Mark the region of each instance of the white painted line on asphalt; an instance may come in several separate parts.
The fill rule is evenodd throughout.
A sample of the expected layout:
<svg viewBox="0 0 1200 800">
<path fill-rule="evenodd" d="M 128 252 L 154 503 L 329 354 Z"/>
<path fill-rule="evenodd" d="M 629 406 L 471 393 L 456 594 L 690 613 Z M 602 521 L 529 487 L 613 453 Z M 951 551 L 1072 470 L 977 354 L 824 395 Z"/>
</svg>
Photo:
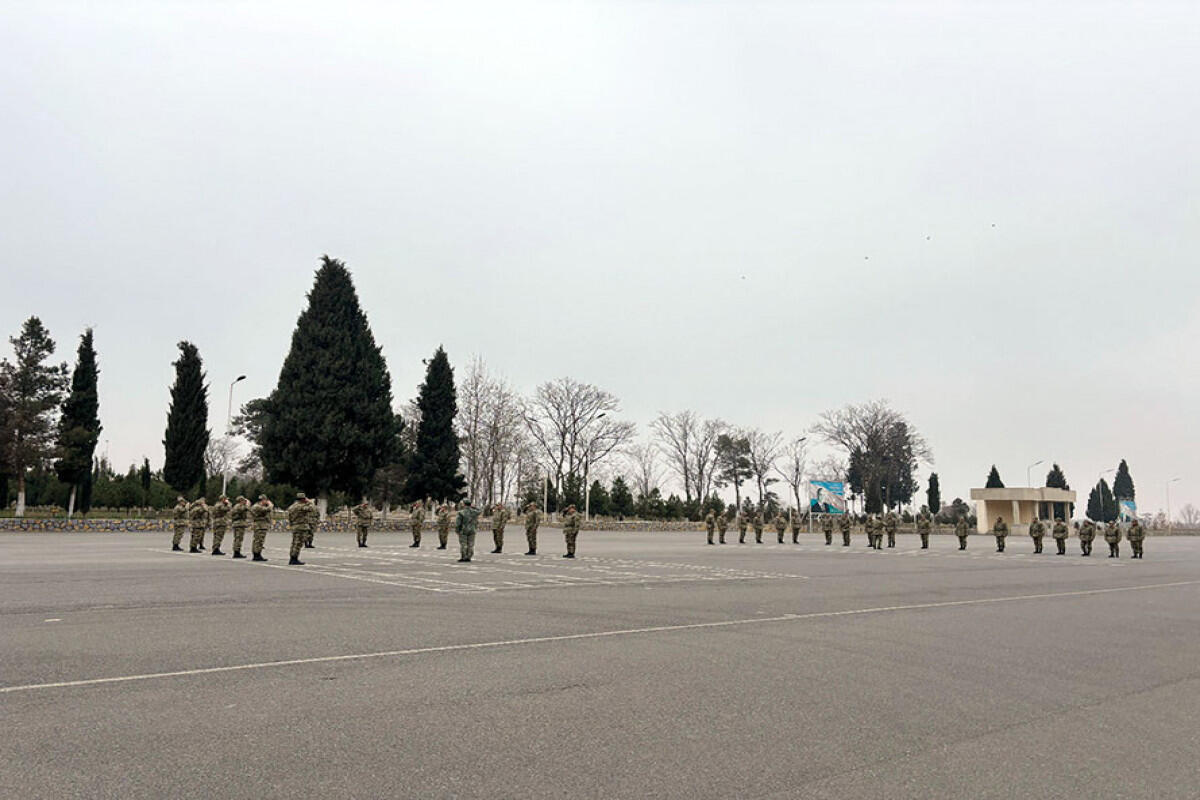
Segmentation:
<svg viewBox="0 0 1200 800">
<path fill-rule="evenodd" d="M 904 611 L 1095 595 L 1124 592 L 1200 585 L 1200 580 L 1051 593 L 1010 596 L 797 614 L 708 622 L 657 626 L 571 634 L 350 654 L 291 659 L 174 671 L 0 687 L 0 694 L 123 683 L 177 677 L 184 677 L 272 668 L 486 649 L 524 645 L 694 630 Z"/>
<path fill-rule="evenodd" d="M 62 621 L 62 618 L 49 618 L 44 620 L 44 622 L 49 623 L 59 622 Z"/>
</svg>

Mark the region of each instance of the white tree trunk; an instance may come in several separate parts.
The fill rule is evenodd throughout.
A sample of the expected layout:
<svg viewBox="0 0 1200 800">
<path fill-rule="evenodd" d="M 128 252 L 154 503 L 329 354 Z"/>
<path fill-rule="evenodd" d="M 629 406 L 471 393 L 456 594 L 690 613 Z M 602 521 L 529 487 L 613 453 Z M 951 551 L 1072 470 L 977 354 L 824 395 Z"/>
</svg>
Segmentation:
<svg viewBox="0 0 1200 800">
<path fill-rule="evenodd" d="M 322 490 L 318 496 L 317 505 L 321 521 L 325 521 L 327 517 L 328 503 L 328 492 Z"/>
<path fill-rule="evenodd" d="M 382 505 L 382 519 L 386 520 L 390 511 L 391 506 L 390 501 L 385 500 Z"/>
<path fill-rule="evenodd" d="M 24 474 L 18 476 L 18 490 L 17 503 L 15 513 L 15 517 L 20 518 L 24 517 L 26 505 L 26 491 Z"/>
<path fill-rule="evenodd" d="M 72 485 L 69 497 L 68 506 L 68 519 L 72 518 L 75 507 L 77 489 L 77 485 Z"/>
</svg>

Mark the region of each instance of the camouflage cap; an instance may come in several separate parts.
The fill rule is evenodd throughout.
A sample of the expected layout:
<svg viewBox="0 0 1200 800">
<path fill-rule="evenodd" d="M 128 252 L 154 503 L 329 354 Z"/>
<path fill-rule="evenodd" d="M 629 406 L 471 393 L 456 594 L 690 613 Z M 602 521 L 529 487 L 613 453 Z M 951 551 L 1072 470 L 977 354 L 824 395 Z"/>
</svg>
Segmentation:
<svg viewBox="0 0 1200 800">
<path fill-rule="evenodd" d="M 261 494 L 257 497 L 259 501 L 267 500 L 268 499 L 266 495 L 265 494 Z"/>
<path fill-rule="evenodd" d="M 236 499 L 239 502 L 247 500 L 246 496 L 238 495 Z"/>
<path fill-rule="evenodd" d="M 307 499 L 306 493 L 302 492 L 298 492 L 295 497 L 299 500 L 303 500 Z"/>
</svg>

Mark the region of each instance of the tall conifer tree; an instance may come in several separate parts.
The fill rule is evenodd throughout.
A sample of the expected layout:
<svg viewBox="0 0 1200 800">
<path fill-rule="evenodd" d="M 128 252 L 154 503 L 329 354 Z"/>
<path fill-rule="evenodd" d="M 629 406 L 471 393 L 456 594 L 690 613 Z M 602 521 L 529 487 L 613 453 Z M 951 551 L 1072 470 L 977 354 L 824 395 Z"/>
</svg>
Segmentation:
<svg viewBox="0 0 1200 800">
<path fill-rule="evenodd" d="M 1112 493 L 1117 500 L 1135 500 L 1135 489 L 1126 460 L 1122 459 L 1118 467 L 1114 480 Z"/>
<path fill-rule="evenodd" d="M 392 458 L 399 428 L 392 407 L 391 377 L 359 302 L 350 272 L 342 262 L 324 255 L 308 297 L 308 306 L 299 317 L 276 388 L 261 408 L 261 459 L 270 481 L 290 484 L 317 495 L 323 513 L 329 491 L 343 491 L 358 498 L 368 488 L 378 469 Z"/>
<path fill-rule="evenodd" d="M 463 496 L 465 480 L 459 471 L 461 458 L 458 438 L 453 424 L 457 413 L 456 394 L 453 371 L 443 348 L 439 346 L 432 359 L 428 362 L 425 382 L 420 386 L 417 404 L 420 412 L 415 451 L 412 455 L 406 487 L 406 494 L 412 501 L 428 496 L 436 499 L 457 500 Z"/>
<path fill-rule="evenodd" d="M 171 399 L 163 442 L 165 450 L 163 479 L 179 493 L 205 490 L 200 484 L 204 477 L 204 455 L 209 443 L 207 386 L 198 349 L 191 342 L 181 341 L 178 345 L 180 352 L 179 360 L 173 362 L 176 372 L 175 381 L 171 389 Z"/>
<path fill-rule="evenodd" d="M 1000 477 L 998 470 L 994 464 L 991 468 L 984 488 L 1004 488 L 1004 485 Z"/>
<path fill-rule="evenodd" d="M 939 479 L 937 473 L 931 473 L 929 480 L 927 492 L 927 506 L 931 514 L 935 515 L 939 513 L 941 507 L 940 486 Z"/>
<path fill-rule="evenodd" d="M 98 371 L 92 329 L 88 328 L 81 336 L 76 363 L 71 379 L 70 393 L 63 405 L 58 434 L 59 458 L 54 466 L 60 481 L 71 486 L 68 504 L 68 517 L 73 514 L 81 485 L 91 481 L 94 452 L 102 429 L 98 416 Z M 83 489 L 82 495 L 90 499 L 90 491 Z"/>
<path fill-rule="evenodd" d="M 1046 478 L 1045 486 L 1049 488 L 1057 488 L 1067 490 L 1071 489 L 1062 470 L 1058 464 L 1054 463 Z M 1056 518 L 1061 518 L 1069 520 L 1073 515 L 1073 504 L 1053 503 L 1053 516 Z M 1065 514 L 1062 508 L 1066 504 Z"/>
<path fill-rule="evenodd" d="M 58 413 L 68 382 L 68 369 L 65 363 L 57 365 L 45 362 L 54 354 L 55 344 L 39 317 L 30 317 L 23 325 L 19 336 L 10 338 L 15 357 L 15 363 L 0 362 L 0 391 L 4 396 L 0 402 L 0 425 L 0 456 L 6 472 L 17 477 L 17 517 L 24 515 L 27 470 L 45 466 L 53 456 Z"/>
</svg>

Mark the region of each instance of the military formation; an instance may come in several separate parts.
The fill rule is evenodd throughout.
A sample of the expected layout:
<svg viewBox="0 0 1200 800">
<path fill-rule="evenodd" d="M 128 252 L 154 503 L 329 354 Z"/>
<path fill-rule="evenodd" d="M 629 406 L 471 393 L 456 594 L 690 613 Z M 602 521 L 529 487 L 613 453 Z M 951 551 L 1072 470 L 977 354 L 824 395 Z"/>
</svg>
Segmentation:
<svg viewBox="0 0 1200 800">
<path fill-rule="evenodd" d="M 252 529 L 252 561 L 268 561 L 262 554 L 275 507 L 264 494 L 252 505 L 246 497 L 238 496 L 232 504 L 224 494 L 210 507 L 203 496 L 190 504 L 180 495 L 172 513 L 172 551 L 182 551 L 182 536 L 190 534 L 188 553 L 199 553 L 205 550 L 204 540 L 207 530 L 212 530 L 212 556 L 226 555 L 220 548 L 230 527 L 233 531 L 232 558 L 241 559 L 245 532 L 248 527 Z M 468 498 L 455 507 L 447 503 L 440 505 L 434 519 L 439 541 L 437 550 L 447 549 L 449 533 L 452 524 L 459 539 L 461 564 L 472 562 L 480 510 Z M 315 547 L 314 536 L 320 521 L 320 511 L 302 491 L 284 513 L 291 536 L 288 565 L 304 566 L 299 557 L 302 549 Z M 565 558 L 574 558 L 581 519 L 576 507 L 570 504 L 563 513 L 561 522 L 566 546 Z M 365 549 L 375 510 L 365 501 L 351 508 L 358 547 Z M 510 519 L 510 512 L 503 504 L 496 504 L 492 512 L 493 554 L 503 553 L 505 529 Z M 420 548 L 427 507 L 432 509 L 433 503 L 429 499 L 411 504 L 409 522 L 412 533 L 412 548 Z M 526 555 L 536 555 L 541 514 L 535 504 L 531 503 L 525 507 L 524 523 L 528 547 Z M 722 544 L 725 528 L 722 524 Z"/>
<path fill-rule="evenodd" d="M 275 507 L 264 494 L 253 504 L 241 495 L 232 502 L 223 494 L 210 506 L 203 497 L 189 504 L 181 495 L 172 511 L 172 550 L 181 552 L 184 534 L 190 534 L 188 553 L 203 552 L 206 531 L 212 530 L 212 556 L 226 555 L 221 549 L 228 531 L 232 528 L 232 558 L 241 559 L 247 527 L 252 531 L 251 555 L 253 561 L 268 561 L 262 554 Z M 773 527 L 781 545 L 790 527 L 792 544 L 798 543 L 803 515 L 790 510 L 776 510 L 768 523 L 763 509 L 731 507 L 722 513 L 710 509 L 703 519 L 708 545 L 726 544 L 726 535 L 732 526 L 738 530 L 738 544 L 745 544 L 748 530 L 753 530 L 755 543 L 761 544 L 764 527 Z M 459 539 L 461 564 L 472 562 L 480 510 L 466 499 L 456 506 L 445 502 L 437 507 L 434 519 L 440 550 L 446 549 L 452 524 Z M 284 512 L 291 536 L 288 565 L 302 566 L 301 550 L 314 547 L 314 535 L 321 519 L 316 503 L 300 492 Z M 883 514 L 873 513 L 857 518 L 865 533 L 867 546 L 876 550 L 895 547 L 901 522 L 894 510 Z M 1111 558 L 1119 558 L 1122 537 L 1129 541 L 1133 559 L 1143 559 L 1144 528 L 1135 518 L 1124 531 L 1118 522 L 1106 523 L 1103 534 Z M 1060 518 L 1050 524 L 1037 518 L 1027 526 L 1035 554 L 1043 554 L 1043 540 L 1048 532 L 1055 542 L 1057 555 L 1065 555 L 1070 526 Z M 835 528 L 841 533 L 841 545 L 849 548 L 855 519 L 851 514 L 821 514 L 817 524 L 827 546 L 833 545 Z M 366 548 L 375 510 L 365 501 L 350 509 L 358 547 Z M 566 549 L 562 557 L 574 559 L 581 518 L 573 504 L 562 513 L 561 523 Z M 534 503 L 526 505 L 523 518 L 528 548 L 525 555 L 536 555 L 542 514 Z M 500 503 L 492 508 L 493 555 L 503 553 L 505 529 L 511 518 L 508 508 Z M 434 511 L 433 501 L 415 501 L 409 509 L 413 548 L 420 548 L 427 509 Z M 935 520 L 924 506 L 912 522 L 922 549 L 927 549 Z M 1090 556 L 1098 528 L 1094 521 L 1075 523 L 1082 556 Z M 1005 553 L 1010 527 L 1001 516 L 991 526 L 997 553 Z M 971 526 L 962 514 L 953 523 L 960 550 L 966 550 Z"/>
<path fill-rule="evenodd" d="M 827 546 L 833 544 L 835 529 L 840 533 L 842 546 L 850 547 L 852 529 L 857 522 L 865 533 L 867 547 L 874 549 L 895 548 L 901 522 L 894 510 L 882 514 L 874 513 L 856 517 L 850 514 L 821 514 L 816 522 Z M 738 544 L 745 544 L 748 529 L 754 531 L 756 543 L 762 543 L 765 513 L 759 509 L 730 507 L 726 512 L 720 513 L 710 509 L 703 519 L 708 545 L 726 544 L 726 532 L 733 525 L 738 529 Z M 1125 530 L 1116 522 L 1107 523 L 1103 533 L 1105 541 L 1109 546 L 1109 557 L 1119 558 L 1122 537 L 1129 541 L 1133 558 L 1142 559 L 1145 530 L 1137 519 L 1130 522 Z M 1051 522 L 1036 518 L 1028 526 L 1034 554 L 1043 554 L 1043 541 L 1048 532 L 1054 541 L 1057 555 L 1066 555 L 1066 542 L 1072 528 L 1065 520 L 1057 518 Z M 797 543 L 801 524 L 806 517 L 795 512 L 780 510 L 771 517 L 770 525 L 776 530 L 778 543 L 785 543 L 784 534 L 790 524 L 792 543 Z M 923 507 L 911 522 L 920 542 L 920 549 L 929 549 L 930 537 L 934 528 L 934 518 L 927 507 Z M 1075 525 L 1083 556 L 1090 556 L 1098 528 L 1096 522 L 1085 520 Z M 991 528 L 998 554 L 1005 552 L 1010 529 L 1004 518 L 998 517 Z M 959 514 L 954 523 L 954 532 L 958 540 L 959 550 L 966 550 L 971 526 L 966 516 Z"/>
</svg>

